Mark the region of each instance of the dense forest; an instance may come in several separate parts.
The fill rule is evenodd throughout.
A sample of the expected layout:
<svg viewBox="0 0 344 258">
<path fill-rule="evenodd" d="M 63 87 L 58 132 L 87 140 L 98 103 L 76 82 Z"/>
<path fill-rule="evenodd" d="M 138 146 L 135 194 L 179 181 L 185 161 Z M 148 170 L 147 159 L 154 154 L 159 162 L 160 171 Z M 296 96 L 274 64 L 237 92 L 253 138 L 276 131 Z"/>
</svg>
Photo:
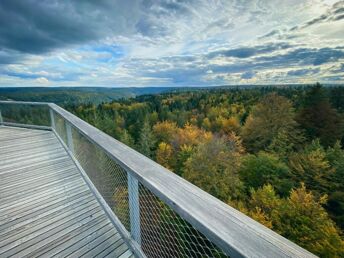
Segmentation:
<svg viewBox="0 0 344 258">
<path fill-rule="evenodd" d="M 323 87 L 318 84 L 311 87 L 287 87 L 281 88 L 265 87 L 250 89 L 221 89 L 178 92 L 153 95 L 145 95 L 130 99 L 122 99 L 110 103 L 71 105 L 66 107 L 78 116 L 149 157 L 213 195 L 263 224 L 321 257 L 344 257 L 343 229 L 344 223 L 344 87 Z"/>
<path fill-rule="evenodd" d="M 0 87 L 0 100 L 30 101 L 43 102 L 53 102 L 62 106 L 73 104 L 79 104 L 86 103 L 99 104 L 103 102 L 108 102 L 122 98 L 126 98 L 138 96 L 144 94 L 154 94 L 172 90 L 175 88 L 163 87 L 155 87 L 137 88 L 134 87 L 120 88 L 90 87 Z"/>
</svg>

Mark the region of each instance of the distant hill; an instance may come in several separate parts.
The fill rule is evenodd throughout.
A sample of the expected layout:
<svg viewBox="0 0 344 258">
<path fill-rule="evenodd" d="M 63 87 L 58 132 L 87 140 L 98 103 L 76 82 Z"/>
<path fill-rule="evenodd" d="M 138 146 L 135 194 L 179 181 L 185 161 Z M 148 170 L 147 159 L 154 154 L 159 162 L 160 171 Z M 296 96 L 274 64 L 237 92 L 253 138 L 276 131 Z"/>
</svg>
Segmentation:
<svg viewBox="0 0 344 258">
<path fill-rule="evenodd" d="M 104 102 L 109 102 L 117 99 L 134 97 L 146 94 L 155 94 L 173 90 L 175 88 L 161 87 L 154 87 L 138 88 L 134 87 L 126 88 L 115 88 L 93 87 L 17 87 L 6 87 L 4 88 L 0 88 L 0 100 L 32 101 L 43 102 L 53 102 L 60 105 L 88 103 L 98 104 Z"/>
<path fill-rule="evenodd" d="M 52 102 L 62 106 L 74 104 L 84 104 L 86 103 L 99 104 L 103 102 L 109 102 L 124 98 L 133 98 L 137 96 L 170 92 L 179 92 L 203 90 L 236 89 L 247 89 L 263 87 L 285 88 L 294 87 L 306 87 L 311 85 L 283 84 L 285 85 L 227 85 L 219 86 L 197 87 L 130 87 L 120 88 L 98 87 L 0 87 L 0 100 L 32 101 L 43 102 Z M 325 87 L 340 86 L 344 86 L 342 85 L 324 85 Z"/>
</svg>

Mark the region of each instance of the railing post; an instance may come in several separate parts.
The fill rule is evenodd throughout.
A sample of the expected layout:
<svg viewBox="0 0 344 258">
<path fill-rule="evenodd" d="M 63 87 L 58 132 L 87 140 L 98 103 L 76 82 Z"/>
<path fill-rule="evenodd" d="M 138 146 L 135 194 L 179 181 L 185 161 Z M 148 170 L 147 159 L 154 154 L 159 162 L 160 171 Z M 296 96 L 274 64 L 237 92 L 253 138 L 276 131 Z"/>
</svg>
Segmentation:
<svg viewBox="0 0 344 258">
<path fill-rule="evenodd" d="M 74 152 L 74 146 L 73 142 L 72 133 L 71 126 L 69 122 L 65 121 L 66 128 L 67 138 L 67 145 L 69 149 L 73 154 Z"/>
<path fill-rule="evenodd" d="M 141 245 L 141 237 L 140 220 L 140 216 L 139 195 L 139 187 L 138 180 L 129 173 L 127 173 L 128 177 L 128 189 L 129 201 L 130 223 L 130 228 L 131 234 L 134 240 L 140 245 Z"/>
<path fill-rule="evenodd" d="M 3 120 L 1 110 L 0 111 L 0 125 L 4 124 L 3 123 Z"/>
<path fill-rule="evenodd" d="M 50 114 L 51 126 L 53 129 L 56 129 L 55 125 L 55 121 L 54 114 L 53 110 L 50 108 L 49 110 Z"/>
</svg>

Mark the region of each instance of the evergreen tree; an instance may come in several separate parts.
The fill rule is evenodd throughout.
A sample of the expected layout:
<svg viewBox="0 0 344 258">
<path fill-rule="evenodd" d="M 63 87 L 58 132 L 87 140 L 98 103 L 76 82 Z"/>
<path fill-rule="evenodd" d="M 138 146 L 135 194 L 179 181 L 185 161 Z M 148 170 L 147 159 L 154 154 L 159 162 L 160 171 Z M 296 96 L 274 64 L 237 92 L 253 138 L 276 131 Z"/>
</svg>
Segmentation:
<svg viewBox="0 0 344 258">
<path fill-rule="evenodd" d="M 155 144 L 156 142 L 156 140 L 152 132 L 151 127 L 148 120 L 146 119 L 145 119 L 139 136 L 138 149 L 141 153 L 148 157 L 153 158 Z"/>
<path fill-rule="evenodd" d="M 290 179 L 290 174 L 288 166 L 279 160 L 275 155 L 263 152 L 260 152 L 256 155 L 248 155 L 243 158 L 242 164 L 240 170 L 240 177 L 245 184 L 247 188 L 254 188 L 256 189 L 266 184 L 271 184 L 277 189 L 278 193 L 284 195 L 288 195 L 290 190 L 292 187 L 292 183 Z"/>
<path fill-rule="evenodd" d="M 307 136 L 311 139 L 319 138 L 321 142 L 325 147 L 333 145 L 336 141 L 342 139 L 344 132 L 343 123 L 340 117 L 335 109 L 331 107 L 329 100 L 325 91 L 320 84 L 317 84 L 308 91 L 304 102 L 304 106 L 301 110 L 299 114 L 297 119 L 300 124 L 305 130 Z"/>
<path fill-rule="evenodd" d="M 123 143 L 131 147 L 134 147 L 134 140 L 126 129 L 124 129 L 121 134 L 119 140 Z"/>
<path fill-rule="evenodd" d="M 326 207 L 329 212 L 331 216 L 336 222 L 341 229 L 344 230 L 344 152 L 339 141 L 332 147 L 328 148 L 327 153 L 327 157 L 332 167 L 336 170 L 330 178 L 330 189 L 328 202 Z"/>
</svg>

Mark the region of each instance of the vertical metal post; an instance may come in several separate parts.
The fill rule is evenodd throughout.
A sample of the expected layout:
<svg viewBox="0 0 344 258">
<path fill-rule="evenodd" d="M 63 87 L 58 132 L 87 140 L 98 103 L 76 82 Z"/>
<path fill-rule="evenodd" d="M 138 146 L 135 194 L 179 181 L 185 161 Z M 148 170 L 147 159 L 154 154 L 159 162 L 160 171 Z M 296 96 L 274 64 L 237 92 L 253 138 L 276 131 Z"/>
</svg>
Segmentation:
<svg viewBox="0 0 344 258">
<path fill-rule="evenodd" d="M 73 142 L 72 133 L 71 126 L 69 122 L 65 121 L 66 128 L 67 138 L 67 144 L 69 149 L 73 154 L 74 152 L 74 146 Z"/>
<path fill-rule="evenodd" d="M 128 188 L 129 202 L 130 220 L 130 224 L 131 234 L 134 240 L 140 245 L 141 245 L 141 241 L 140 216 L 139 195 L 139 187 L 138 180 L 129 173 L 127 173 L 128 177 Z"/>
<path fill-rule="evenodd" d="M 2 125 L 3 121 L 2 114 L 1 113 L 1 109 L 0 112 L 0 125 Z"/>
<path fill-rule="evenodd" d="M 53 110 L 50 108 L 49 110 L 50 114 L 51 126 L 53 129 L 56 129 L 55 125 L 55 121 L 54 114 Z"/>
</svg>

